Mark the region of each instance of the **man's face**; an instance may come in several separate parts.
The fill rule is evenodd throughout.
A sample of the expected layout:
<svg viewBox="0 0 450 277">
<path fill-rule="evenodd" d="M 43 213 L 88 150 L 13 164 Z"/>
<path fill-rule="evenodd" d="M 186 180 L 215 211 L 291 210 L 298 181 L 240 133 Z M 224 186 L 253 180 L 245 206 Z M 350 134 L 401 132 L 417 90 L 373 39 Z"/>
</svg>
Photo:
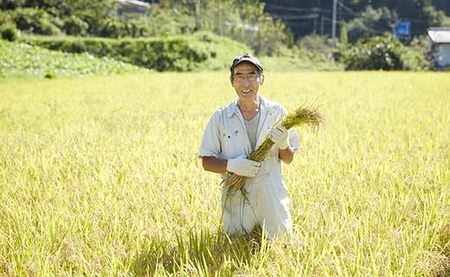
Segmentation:
<svg viewBox="0 0 450 277">
<path fill-rule="evenodd" d="M 260 84 L 261 78 L 258 73 L 256 66 L 250 63 L 244 62 L 235 67 L 233 73 L 231 77 L 231 82 L 240 100 L 247 101 L 256 99 Z"/>
</svg>

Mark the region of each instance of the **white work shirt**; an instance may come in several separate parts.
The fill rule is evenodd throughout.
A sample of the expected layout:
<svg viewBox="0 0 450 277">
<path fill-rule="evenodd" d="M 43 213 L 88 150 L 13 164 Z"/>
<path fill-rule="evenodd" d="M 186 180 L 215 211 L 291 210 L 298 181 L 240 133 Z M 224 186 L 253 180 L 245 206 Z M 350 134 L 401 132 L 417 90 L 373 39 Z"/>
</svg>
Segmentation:
<svg viewBox="0 0 450 277">
<path fill-rule="evenodd" d="M 262 162 L 260 170 L 255 178 L 249 178 L 249 182 L 246 186 L 247 193 L 246 204 L 240 192 L 234 194 L 233 198 L 226 201 L 223 194 L 222 198 L 224 227 L 229 234 L 238 233 L 249 231 L 257 224 L 264 225 L 269 236 L 272 237 L 276 234 L 282 233 L 281 226 L 290 229 L 292 225 L 289 210 L 289 200 L 282 176 L 281 163 L 279 157 L 279 149 L 274 146 L 266 159 Z M 237 105 L 238 99 L 216 111 L 209 120 L 203 137 L 198 156 L 203 157 L 209 156 L 221 159 L 232 159 L 244 154 L 249 156 L 253 150 L 246 129 L 244 119 Z M 260 117 L 257 132 L 257 139 L 256 148 L 266 139 L 269 130 L 287 114 L 287 110 L 282 105 L 259 96 L 260 104 Z M 295 129 L 289 129 L 289 143 L 294 150 L 299 148 L 299 139 Z M 225 173 L 221 176 L 224 180 L 229 174 Z"/>
<path fill-rule="evenodd" d="M 253 150 L 246 129 L 244 119 L 237 105 L 238 98 L 234 101 L 214 113 L 208 123 L 203 137 L 198 155 L 201 157 L 209 156 L 221 159 L 232 159 L 244 154 L 250 156 Z M 287 111 L 282 105 L 259 96 L 260 104 L 260 117 L 258 127 L 256 148 L 264 141 L 270 129 L 287 114 Z M 269 156 L 263 164 L 270 171 L 274 171 L 281 174 L 280 162 L 278 158 L 278 148 L 273 147 Z M 295 151 L 299 146 L 298 134 L 294 128 L 289 131 L 289 144 Z"/>
</svg>

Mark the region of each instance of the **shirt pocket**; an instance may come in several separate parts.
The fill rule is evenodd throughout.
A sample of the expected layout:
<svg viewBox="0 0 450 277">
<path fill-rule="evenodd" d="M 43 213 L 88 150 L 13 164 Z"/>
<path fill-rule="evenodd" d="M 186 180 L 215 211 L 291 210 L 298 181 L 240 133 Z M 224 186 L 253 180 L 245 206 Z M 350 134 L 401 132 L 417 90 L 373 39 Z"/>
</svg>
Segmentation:
<svg viewBox="0 0 450 277">
<path fill-rule="evenodd" d="M 222 129 L 221 131 L 222 139 L 227 140 L 234 140 L 237 138 L 239 138 L 242 132 L 243 131 L 239 129 L 241 128 L 234 127 L 230 127 L 226 128 L 227 127 L 223 128 Z"/>
<path fill-rule="evenodd" d="M 221 150 L 226 158 L 234 158 L 238 156 L 246 153 L 245 151 L 246 147 L 245 147 L 247 140 L 245 132 L 241 128 L 234 126 L 227 127 L 221 128 L 220 133 L 220 137 L 222 149 Z"/>
</svg>

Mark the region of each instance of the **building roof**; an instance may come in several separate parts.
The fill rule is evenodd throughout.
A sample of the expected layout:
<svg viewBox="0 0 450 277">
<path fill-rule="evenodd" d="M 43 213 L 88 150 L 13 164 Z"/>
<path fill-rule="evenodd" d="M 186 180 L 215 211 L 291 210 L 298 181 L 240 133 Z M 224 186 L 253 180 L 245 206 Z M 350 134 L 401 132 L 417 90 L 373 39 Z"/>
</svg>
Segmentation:
<svg viewBox="0 0 450 277">
<path fill-rule="evenodd" d="M 151 5 L 150 4 L 142 1 L 134 0 L 114 0 L 117 2 L 115 3 L 127 5 L 139 6 L 147 8 Z"/>
<path fill-rule="evenodd" d="M 443 43 L 445 44 L 450 43 L 450 27 L 432 27 L 427 29 L 427 32 L 433 43 Z"/>
<path fill-rule="evenodd" d="M 145 15 L 150 6 L 150 4 L 145 2 L 134 0 L 114 0 L 117 5 L 117 11 L 119 15 L 126 13 L 137 13 L 143 15 Z"/>
</svg>

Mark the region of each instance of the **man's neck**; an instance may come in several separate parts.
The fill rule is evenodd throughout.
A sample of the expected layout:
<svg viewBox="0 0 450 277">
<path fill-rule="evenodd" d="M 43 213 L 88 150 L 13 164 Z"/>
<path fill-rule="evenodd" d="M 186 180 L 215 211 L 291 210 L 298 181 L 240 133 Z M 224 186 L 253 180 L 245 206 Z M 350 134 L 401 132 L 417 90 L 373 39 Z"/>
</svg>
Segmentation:
<svg viewBox="0 0 450 277">
<path fill-rule="evenodd" d="M 260 103 L 259 99 L 255 99 L 252 101 L 243 101 L 239 100 L 237 105 L 242 112 L 258 112 L 260 108 Z"/>
</svg>

